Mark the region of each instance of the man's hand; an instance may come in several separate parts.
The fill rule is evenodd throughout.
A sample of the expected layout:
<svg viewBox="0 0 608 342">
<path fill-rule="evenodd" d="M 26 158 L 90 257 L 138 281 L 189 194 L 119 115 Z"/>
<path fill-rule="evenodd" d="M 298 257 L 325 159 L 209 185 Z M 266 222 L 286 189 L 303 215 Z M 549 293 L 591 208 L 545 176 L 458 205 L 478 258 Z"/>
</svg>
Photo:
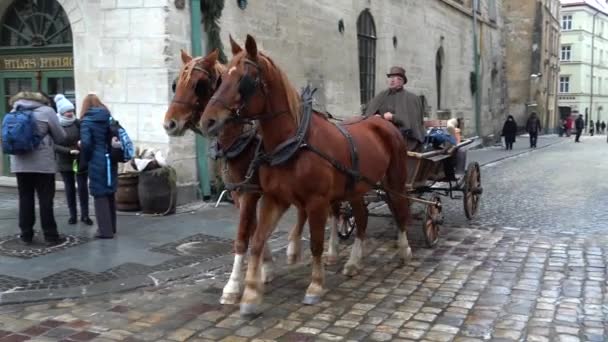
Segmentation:
<svg viewBox="0 0 608 342">
<path fill-rule="evenodd" d="M 393 114 L 391 112 L 387 112 L 383 114 L 383 118 L 387 120 L 392 121 L 393 119 Z"/>
</svg>

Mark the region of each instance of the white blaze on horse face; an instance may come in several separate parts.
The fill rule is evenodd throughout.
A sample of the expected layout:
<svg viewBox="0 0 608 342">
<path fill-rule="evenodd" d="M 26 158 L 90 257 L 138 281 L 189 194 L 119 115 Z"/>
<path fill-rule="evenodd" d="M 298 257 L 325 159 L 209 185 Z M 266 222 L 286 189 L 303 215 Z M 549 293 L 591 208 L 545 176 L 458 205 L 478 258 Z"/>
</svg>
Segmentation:
<svg viewBox="0 0 608 342">
<path fill-rule="evenodd" d="M 231 75 L 232 73 L 233 72 L 237 69 L 236 66 L 232 66 L 228 71 L 228 75 Z"/>
</svg>

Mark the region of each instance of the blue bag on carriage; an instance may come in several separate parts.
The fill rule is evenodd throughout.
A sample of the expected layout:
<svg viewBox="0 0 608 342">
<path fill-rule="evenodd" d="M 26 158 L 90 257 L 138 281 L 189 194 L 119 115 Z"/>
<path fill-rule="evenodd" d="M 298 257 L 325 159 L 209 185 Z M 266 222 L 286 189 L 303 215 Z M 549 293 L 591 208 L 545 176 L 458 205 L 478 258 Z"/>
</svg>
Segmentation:
<svg viewBox="0 0 608 342">
<path fill-rule="evenodd" d="M 436 149 L 440 149 L 442 144 L 446 142 L 456 146 L 456 139 L 452 135 L 448 134 L 446 130 L 439 128 L 430 129 L 425 138 L 424 145 L 432 145 Z"/>
<path fill-rule="evenodd" d="M 2 123 L 2 146 L 4 154 L 17 155 L 25 154 L 34 150 L 40 145 L 42 138 L 38 133 L 37 124 L 32 111 L 30 110 L 21 110 L 18 108 L 13 112 L 6 113 Z"/>
</svg>

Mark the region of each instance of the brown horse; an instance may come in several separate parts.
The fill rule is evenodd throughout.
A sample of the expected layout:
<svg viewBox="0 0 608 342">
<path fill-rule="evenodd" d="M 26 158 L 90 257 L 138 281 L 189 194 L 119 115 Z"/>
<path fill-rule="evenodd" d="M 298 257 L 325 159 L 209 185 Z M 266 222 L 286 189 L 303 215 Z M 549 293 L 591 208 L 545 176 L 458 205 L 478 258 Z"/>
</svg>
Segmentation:
<svg viewBox="0 0 608 342">
<path fill-rule="evenodd" d="M 352 178 L 347 172 L 338 170 L 337 165 L 350 166 L 352 148 L 345 136 L 336 126 L 320 115 L 302 116 L 300 98 L 297 92 L 290 84 L 284 72 L 266 55 L 259 52 L 254 38 L 248 35 L 244 50 L 230 38 L 234 56 L 222 77 L 222 83 L 206 107 L 200 122 L 200 130 L 206 135 L 217 135 L 228 122 L 236 120 L 257 120 L 264 150 L 269 153 L 265 159 L 276 160 L 275 149 L 280 149 L 297 133 L 302 118 L 311 120 L 310 127 L 305 127 L 305 141 L 297 146 L 304 146 L 285 162 L 273 165 L 263 163 L 259 171 L 260 183 L 264 192 L 257 229 L 253 236 L 245 289 L 241 303 L 241 313 L 245 315 L 257 313 L 263 297 L 263 283 L 261 277 L 261 257 L 266 241 L 287 209 L 292 204 L 306 211 L 309 219 L 312 259 L 312 280 L 306 292 L 303 303 L 312 304 L 319 302 L 323 292 L 324 274 L 322 259 L 324 232 L 330 203 L 345 200 L 350 200 L 357 225 L 357 237 L 345 269 L 345 273 L 355 273 L 361 266 L 367 217 L 363 196 L 376 182 L 382 182 L 385 189 L 390 189 L 387 200 L 400 230 L 398 242 L 400 255 L 406 262 L 411 256 L 405 225 L 409 218 L 409 207 L 407 197 L 400 195 L 405 192 L 406 172 L 406 148 L 404 140 L 396 127 L 382 118 L 372 117 L 345 127 L 358 151 L 361 177 Z M 346 186 L 354 180 L 354 186 Z"/>
<path fill-rule="evenodd" d="M 218 54 L 216 50 L 205 57 L 193 58 L 182 50 L 181 55 L 183 65 L 179 75 L 173 86 L 175 95 L 165 115 L 164 128 L 169 136 L 181 136 L 189 129 L 200 135 L 200 131 L 196 127 L 203 109 L 209 101 L 221 79 L 221 73 L 225 67 L 217 61 Z M 240 297 L 243 281 L 242 266 L 250 237 L 256 226 L 256 208 L 261 194 L 248 192 L 241 194 L 236 190 L 233 194 L 236 205 L 240 212 L 239 224 L 235 241 L 235 258 L 230 278 L 224 289 L 220 302 L 224 304 L 235 304 Z M 225 182 L 234 184 L 240 182 L 245 178 L 249 166 L 254 157 L 255 151 L 255 144 L 249 143 L 235 156 L 224 160 L 225 165 L 223 177 Z M 301 259 L 301 239 L 303 228 L 307 218 L 305 211 L 299 209 L 297 222 L 291 230 L 287 254 L 288 258 L 287 263 L 292 265 Z M 236 142 L 246 134 L 247 125 L 234 122 L 226 125 L 225 129 L 218 137 L 219 146 L 225 149 L 234 146 Z M 337 255 L 337 219 L 334 219 L 327 263 L 336 263 Z M 263 274 L 262 278 L 266 283 L 272 279 L 272 257 L 269 248 L 265 248 Z M 253 184 L 257 184 L 257 179 L 253 179 Z"/>
</svg>

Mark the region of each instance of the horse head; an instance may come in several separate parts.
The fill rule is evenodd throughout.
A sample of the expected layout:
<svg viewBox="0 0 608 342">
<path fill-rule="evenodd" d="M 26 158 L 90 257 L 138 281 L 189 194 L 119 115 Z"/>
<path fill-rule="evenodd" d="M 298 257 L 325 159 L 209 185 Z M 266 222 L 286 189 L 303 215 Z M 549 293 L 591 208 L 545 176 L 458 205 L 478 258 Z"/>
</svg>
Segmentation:
<svg viewBox="0 0 608 342">
<path fill-rule="evenodd" d="M 224 66 L 218 62 L 218 51 L 215 50 L 205 57 L 200 57 L 194 58 L 182 50 L 181 57 L 183 64 L 179 75 L 172 85 L 174 96 L 165 115 L 163 127 L 169 136 L 182 136 L 188 128 L 197 133 L 201 133 L 197 127 L 202 112 L 221 82 L 221 76 Z"/>
<path fill-rule="evenodd" d="M 253 36 L 247 35 L 245 49 L 241 48 L 230 36 L 233 57 L 222 75 L 222 82 L 210 100 L 199 122 L 199 128 L 203 135 L 217 136 L 228 122 L 250 122 L 256 120 L 263 121 L 281 114 L 290 114 L 294 116 L 294 120 L 297 124 L 299 112 L 299 96 L 296 90 L 289 83 L 285 75 L 268 56 L 258 51 L 257 44 Z"/>
</svg>

